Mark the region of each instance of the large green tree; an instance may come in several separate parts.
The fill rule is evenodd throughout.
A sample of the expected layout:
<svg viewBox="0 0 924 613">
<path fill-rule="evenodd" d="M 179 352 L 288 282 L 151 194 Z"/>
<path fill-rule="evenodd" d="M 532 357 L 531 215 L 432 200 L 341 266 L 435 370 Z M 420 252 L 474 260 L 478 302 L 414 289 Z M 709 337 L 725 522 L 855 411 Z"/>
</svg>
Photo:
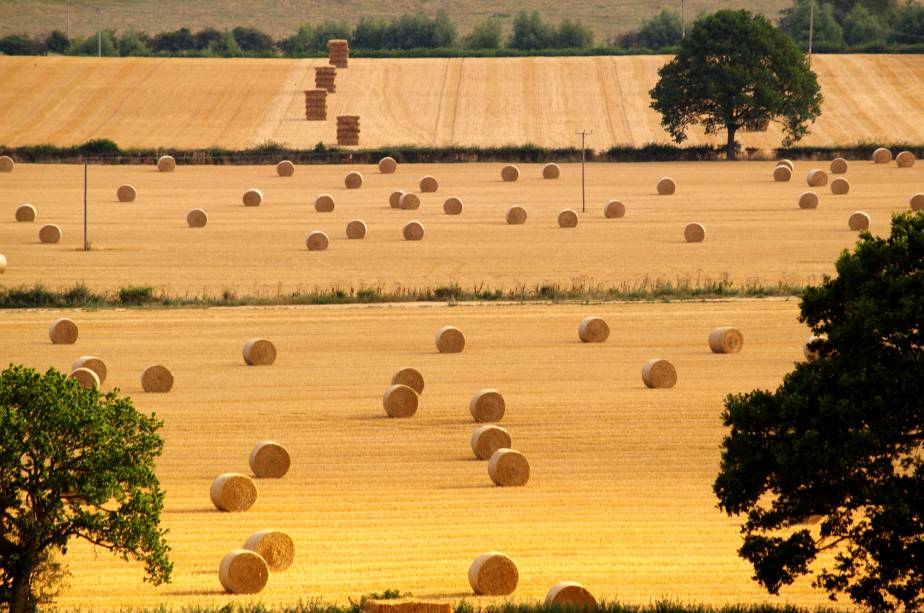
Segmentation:
<svg viewBox="0 0 924 613">
<path fill-rule="evenodd" d="M 10 613 L 23 613 L 36 608 L 35 583 L 52 550 L 66 553 L 70 539 L 82 539 L 126 558 L 145 563 L 146 579 L 156 584 L 169 580 L 172 569 L 164 532 L 159 526 L 164 497 L 154 470 L 154 461 L 162 452 L 163 442 L 158 432 L 162 422 L 136 411 L 129 398 L 79 387 L 76 381 L 53 369 L 44 374 L 15 364 L 0 374 L 0 610 L 8 606 Z"/>
<path fill-rule="evenodd" d="M 713 486 L 721 509 L 732 515 L 743 515 L 741 555 L 753 564 L 756 579 L 773 594 L 799 576 L 815 572 L 814 584 L 833 596 L 844 592 L 855 602 L 876 611 L 924 610 L 924 212 L 908 212 L 894 217 L 890 237 L 882 238 L 863 233 L 853 253 L 844 252 L 836 262 L 837 276 L 803 292 L 800 317 L 821 340 L 812 343 L 818 359 L 798 363 L 774 392 L 759 390 L 727 397 L 723 420 L 732 429 L 723 442 L 720 472 Z"/>
<path fill-rule="evenodd" d="M 727 155 L 730 160 L 736 157 L 735 134 L 741 127 L 773 120 L 783 124 L 786 145 L 807 134 L 807 125 L 820 115 L 822 98 L 816 78 L 803 54 L 790 39 L 763 17 L 746 11 L 723 10 L 697 19 L 675 58 L 659 69 L 659 81 L 651 91 L 652 107 L 662 115 L 662 124 L 678 144 L 686 139 L 686 131 L 692 124 L 702 124 L 707 134 L 715 134 L 724 129 L 727 133 Z"/>
</svg>

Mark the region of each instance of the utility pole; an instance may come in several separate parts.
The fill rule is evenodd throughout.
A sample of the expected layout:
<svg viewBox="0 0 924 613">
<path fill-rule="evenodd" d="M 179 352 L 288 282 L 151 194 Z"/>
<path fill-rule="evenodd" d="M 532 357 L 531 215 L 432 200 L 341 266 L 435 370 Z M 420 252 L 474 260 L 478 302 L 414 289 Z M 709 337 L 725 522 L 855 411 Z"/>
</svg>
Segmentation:
<svg viewBox="0 0 924 613">
<path fill-rule="evenodd" d="M 680 10 L 681 18 L 682 34 L 682 38 L 685 39 L 685 11 L 684 0 L 680 0 Z"/>
<path fill-rule="evenodd" d="M 101 57 L 101 9 L 97 7 L 98 27 L 98 57 Z"/>
<path fill-rule="evenodd" d="M 88 198 L 87 193 L 88 163 L 85 157 L 84 162 L 84 251 L 89 251 L 88 232 Z"/>
<path fill-rule="evenodd" d="M 575 133 L 580 135 L 582 139 L 581 152 L 581 165 L 582 163 L 581 171 L 582 207 L 582 213 L 587 211 L 586 210 L 585 173 L 586 153 L 585 141 L 586 137 L 594 132 L 586 130 L 580 130 Z"/>
<path fill-rule="evenodd" d="M 810 7 L 809 33 L 808 44 L 808 58 L 809 66 L 811 66 L 812 51 L 813 43 L 814 18 L 815 2 L 816 1 L 812 0 Z"/>
</svg>

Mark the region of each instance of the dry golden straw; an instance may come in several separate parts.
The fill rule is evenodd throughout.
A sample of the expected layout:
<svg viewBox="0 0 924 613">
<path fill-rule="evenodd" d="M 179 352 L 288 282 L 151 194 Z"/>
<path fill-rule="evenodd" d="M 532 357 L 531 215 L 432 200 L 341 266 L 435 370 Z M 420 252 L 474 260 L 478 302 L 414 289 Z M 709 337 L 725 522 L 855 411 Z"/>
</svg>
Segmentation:
<svg viewBox="0 0 924 613">
<path fill-rule="evenodd" d="M 42 244 L 55 244 L 59 242 L 62 236 L 62 232 L 59 226 L 52 224 L 48 224 L 41 227 L 39 233 L 39 239 Z"/>
<path fill-rule="evenodd" d="M 710 349 L 715 353 L 736 353 L 740 351 L 743 345 L 743 336 L 739 330 L 733 327 L 720 327 L 713 330 L 709 335 L 708 342 Z"/>
<path fill-rule="evenodd" d="M 542 169 L 542 173 L 543 179 L 558 179 L 560 175 L 560 169 L 558 165 L 554 163 L 549 163 L 544 165 Z"/>
<path fill-rule="evenodd" d="M 779 165 L 774 168 L 773 175 L 774 181 L 779 182 L 787 182 L 791 180 L 792 174 L 793 171 L 787 166 L 783 165 Z"/>
<path fill-rule="evenodd" d="M 176 167 L 176 161 L 172 156 L 168 155 L 163 155 L 158 159 L 156 164 L 158 171 L 163 172 L 173 172 Z"/>
<path fill-rule="evenodd" d="M 815 209 L 818 205 L 819 201 L 819 197 L 813 192 L 809 191 L 802 194 L 799 199 L 798 203 L 799 209 Z"/>
<path fill-rule="evenodd" d="M 277 175 L 281 177 L 289 177 L 293 176 L 295 170 L 295 166 L 290 160 L 284 160 L 279 162 L 276 166 Z"/>
<path fill-rule="evenodd" d="M 187 223 L 190 228 L 204 228 L 208 221 L 208 216 L 205 210 L 198 208 L 194 208 L 187 213 Z"/>
<path fill-rule="evenodd" d="M 503 487 L 518 487 L 526 485 L 530 476 L 530 468 L 528 462 L 522 453 L 508 448 L 500 448 L 491 457 L 488 464 L 488 474 L 495 485 Z"/>
<path fill-rule="evenodd" d="M 148 367 L 142 372 L 141 381 L 143 390 L 148 393 L 167 393 L 172 389 L 174 382 L 174 377 L 171 371 L 166 367 L 162 365 L 153 365 Z"/>
<path fill-rule="evenodd" d="M 228 472 L 221 475 L 214 480 L 210 488 L 210 496 L 213 504 L 218 510 L 228 512 L 241 512 L 246 511 L 253 506 L 257 497 L 257 489 L 252 479 L 244 474 Z"/>
<path fill-rule="evenodd" d="M 332 212 L 335 207 L 335 202 L 332 196 L 328 194 L 321 194 L 316 198 L 314 206 L 317 212 Z"/>
<path fill-rule="evenodd" d="M 361 187 L 363 183 L 363 177 L 360 172 L 355 171 L 351 171 L 345 176 L 344 180 L 344 184 L 347 189 L 357 189 Z"/>
<path fill-rule="evenodd" d="M 518 570 L 516 565 L 510 557 L 500 552 L 491 551 L 478 556 L 472 563 L 468 572 L 469 583 L 476 595 L 495 596 L 504 596 L 512 594 L 516 589 L 518 582 Z"/>
<path fill-rule="evenodd" d="M 53 344 L 74 344 L 78 337 L 78 328 L 75 322 L 68 318 L 59 318 L 52 322 L 49 328 L 49 335 L 50 339 Z"/>
<path fill-rule="evenodd" d="M 257 553 L 266 563 L 270 572 L 280 572 L 286 570 L 292 563 L 294 559 L 294 543 L 288 535 L 282 532 L 274 530 L 262 530 L 251 535 L 243 544 L 243 548 Z"/>
<path fill-rule="evenodd" d="M 401 197 L 406 193 L 400 190 L 396 190 L 391 193 L 389 197 L 389 204 L 391 208 L 401 208 L 400 201 Z"/>
<path fill-rule="evenodd" d="M 527 219 L 527 212 L 522 206 L 512 206 L 507 211 L 505 216 L 507 224 L 514 225 L 521 225 L 525 223 Z"/>
<path fill-rule="evenodd" d="M 273 441 L 259 441 L 252 450 L 249 459 L 249 465 L 254 475 L 258 478 L 276 479 L 281 478 L 288 472 L 291 464 L 290 456 L 285 447 Z"/>
<path fill-rule="evenodd" d="M 254 188 L 246 191 L 243 196 L 242 199 L 244 206 L 251 207 L 261 206 L 263 199 L 263 195 L 261 190 Z"/>
<path fill-rule="evenodd" d="M 100 384 L 100 380 L 96 373 L 88 368 L 81 368 L 83 367 L 74 369 L 70 374 L 69 377 L 75 379 L 80 386 L 85 389 L 99 388 Z"/>
<path fill-rule="evenodd" d="M 645 363 L 642 370 L 642 379 L 647 388 L 671 388 L 676 384 L 677 378 L 677 374 L 673 365 L 665 359 L 652 359 Z"/>
<path fill-rule="evenodd" d="M 34 222 L 36 215 L 36 210 L 34 206 L 30 204 L 22 204 L 17 209 L 15 213 L 15 218 L 17 222 Z"/>
<path fill-rule="evenodd" d="M 924 193 L 919 193 L 912 196 L 910 200 L 910 208 L 915 211 L 924 210 Z"/>
<path fill-rule="evenodd" d="M 457 197 L 450 197 L 444 202 L 443 206 L 443 210 L 445 214 L 450 215 L 461 215 L 463 208 L 463 203 L 461 199 Z"/>
<path fill-rule="evenodd" d="M 501 173 L 501 177 L 504 182 L 514 182 L 518 180 L 519 176 L 519 170 L 516 166 L 512 165 L 507 165 L 502 168 Z"/>
<path fill-rule="evenodd" d="M 362 239 L 366 236 L 367 228 L 366 224 L 361 220 L 356 219 L 349 221 L 346 227 L 346 235 L 348 239 L 355 240 Z"/>
<path fill-rule="evenodd" d="M 607 203 L 604 208 L 604 214 L 606 218 L 621 218 L 625 216 L 626 209 L 623 203 L 616 200 L 612 200 Z"/>
<path fill-rule="evenodd" d="M 830 170 L 832 174 L 843 174 L 847 173 L 848 169 L 848 165 L 847 160 L 841 157 L 838 157 L 833 160 L 830 165 Z"/>
<path fill-rule="evenodd" d="M 94 356 L 81 356 L 72 364 L 72 369 L 85 368 L 93 371 L 98 377 L 100 384 L 104 383 L 107 377 L 108 371 L 107 367 L 103 360 Z"/>
<path fill-rule="evenodd" d="M 605 320 L 599 317 L 589 316 L 581 320 L 578 331 L 580 340 L 585 343 L 601 343 L 606 341 L 610 332 L 608 325 Z"/>
<path fill-rule="evenodd" d="M 505 401 L 502 395 L 495 389 L 482 389 L 475 394 L 471 399 L 469 405 L 470 413 L 476 423 L 482 423 L 497 422 L 501 421 L 505 413 Z"/>
<path fill-rule="evenodd" d="M 704 225 L 699 223 L 688 223 L 684 229 L 684 237 L 687 243 L 696 243 L 701 242 L 705 239 L 706 231 Z"/>
<path fill-rule="evenodd" d="M 559 607 L 576 609 L 587 608 L 593 608 L 597 606 L 597 602 L 593 595 L 582 585 L 573 581 L 563 581 L 553 586 L 546 595 L 545 604 L 546 607 Z"/>
<path fill-rule="evenodd" d="M 405 225 L 402 232 L 405 240 L 410 241 L 421 241 L 424 235 L 424 228 L 422 224 L 416 220 L 410 222 Z"/>
<path fill-rule="evenodd" d="M 909 151 L 901 151 L 896 157 L 896 163 L 899 168 L 910 168 L 914 166 L 916 159 L 915 155 Z"/>
<path fill-rule="evenodd" d="M 306 246 L 309 251 L 323 251 L 327 249 L 329 245 L 329 239 L 326 233 L 319 230 L 311 231 L 306 238 Z"/>
<path fill-rule="evenodd" d="M 266 338 L 254 338 L 247 341 L 243 348 L 243 358 L 246 364 L 252 366 L 265 366 L 272 365 L 275 361 L 277 353 L 274 344 Z"/>
<path fill-rule="evenodd" d="M 559 227 L 564 228 L 575 228 L 578 224 L 578 215 L 573 209 L 565 209 L 560 212 L 557 219 Z"/>
<path fill-rule="evenodd" d="M 389 156 L 386 156 L 379 161 L 378 165 L 378 169 L 380 173 L 385 174 L 394 174 L 397 168 L 397 163 L 395 159 Z"/>
<path fill-rule="evenodd" d="M 383 396 L 383 405 L 386 413 L 389 417 L 396 418 L 408 418 L 413 416 L 417 412 L 419 401 L 419 396 L 417 392 L 409 386 L 401 384 L 394 384 L 387 388 Z"/>
<path fill-rule="evenodd" d="M 848 223 L 849 228 L 854 231 L 867 230 L 870 224 L 870 216 L 864 212 L 860 211 L 856 211 L 849 216 Z"/>
<path fill-rule="evenodd" d="M 15 165 L 14 161 L 11 157 L 3 155 L 5 156 L 0 156 L 0 172 L 10 172 L 14 169 Z"/>
<path fill-rule="evenodd" d="M 220 583 L 226 591 L 235 594 L 254 594 L 260 592 L 266 585 L 269 574 L 269 569 L 265 560 L 258 554 L 247 549 L 240 549 L 229 552 L 222 559 L 219 570 Z"/>
<path fill-rule="evenodd" d="M 436 334 L 435 342 L 437 350 L 441 353 L 458 353 L 462 352 L 465 346 L 465 338 L 461 330 L 452 326 L 444 326 L 439 329 Z"/>
<path fill-rule="evenodd" d="M 417 370 L 411 367 L 404 367 L 397 371 L 392 377 L 390 383 L 393 385 L 399 384 L 407 386 L 411 388 L 419 395 L 423 393 L 424 389 L 424 380 L 422 374 Z"/>
<path fill-rule="evenodd" d="M 842 177 L 838 177 L 833 180 L 831 184 L 831 192 L 836 195 L 844 195 L 848 193 L 850 188 L 849 183 L 847 179 Z"/>
<path fill-rule="evenodd" d="M 873 154 L 873 160 L 875 164 L 887 164 L 892 161 L 892 154 L 890 150 L 886 148 L 877 148 Z"/>
<path fill-rule="evenodd" d="M 675 193 L 676 189 L 676 185 L 673 179 L 668 177 L 664 177 L 659 180 L 657 184 L 657 191 L 659 195 L 671 195 Z"/>
<path fill-rule="evenodd" d="M 822 169 L 813 169 L 808 172 L 806 180 L 809 187 L 821 187 L 827 185 L 828 180 L 827 175 Z"/>
<path fill-rule="evenodd" d="M 508 431 L 498 426 L 489 424 L 481 426 L 475 429 L 471 438 L 471 448 L 476 458 L 480 460 L 489 460 L 498 449 L 507 448 L 511 448 L 512 440 Z"/>
<path fill-rule="evenodd" d="M 420 179 L 419 185 L 420 191 L 425 193 L 436 192 L 438 189 L 438 183 L 436 179 L 431 176 L 425 176 Z"/>
<path fill-rule="evenodd" d="M 406 210 L 415 210 L 419 208 L 421 202 L 417 194 L 411 193 L 403 193 L 403 191 L 399 199 L 399 208 Z"/>
<path fill-rule="evenodd" d="M 136 199 L 137 193 L 136 189 L 132 185 L 128 184 L 125 184 L 120 186 L 117 190 L 117 198 L 119 202 L 132 202 Z"/>
</svg>

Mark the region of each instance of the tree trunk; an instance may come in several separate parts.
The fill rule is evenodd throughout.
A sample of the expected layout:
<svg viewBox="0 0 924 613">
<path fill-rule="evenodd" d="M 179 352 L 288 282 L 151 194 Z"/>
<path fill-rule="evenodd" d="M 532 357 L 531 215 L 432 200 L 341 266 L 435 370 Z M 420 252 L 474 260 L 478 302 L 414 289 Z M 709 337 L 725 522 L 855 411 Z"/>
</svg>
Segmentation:
<svg viewBox="0 0 924 613">
<path fill-rule="evenodd" d="M 726 124 L 727 136 L 727 144 L 726 148 L 727 160 L 736 160 L 735 140 L 735 136 L 738 125 L 731 123 Z"/>
<path fill-rule="evenodd" d="M 28 613 L 31 596 L 31 583 L 32 569 L 31 565 L 28 561 L 24 561 L 17 570 L 12 582 L 12 600 L 10 613 Z"/>
</svg>

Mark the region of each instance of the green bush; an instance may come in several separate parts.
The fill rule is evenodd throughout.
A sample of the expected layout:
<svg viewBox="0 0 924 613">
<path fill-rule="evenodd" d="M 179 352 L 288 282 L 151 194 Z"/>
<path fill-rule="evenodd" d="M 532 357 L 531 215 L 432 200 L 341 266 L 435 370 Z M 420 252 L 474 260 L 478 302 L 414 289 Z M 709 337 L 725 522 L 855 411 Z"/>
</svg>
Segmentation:
<svg viewBox="0 0 924 613">
<path fill-rule="evenodd" d="M 891 27 L 891 31 L 888 40 L 894 43 L 900 43 L 911 44 L 924 42 L 924 6 L 908 0 L 908 2 L 897 10 Z"/>
<path fill-rule="evenodd" d="M 864 4 L 857 2 L 847 14 L 842 23 L 844 43 L 851 46 L 870 44 L 882 40 L 884 32 L 882 23 Z"/>
<path fill-rule="evenodd" d="M 465 49 L 498 49 L 503 45 L 502 34 L 502 25 L 500 19 L 493 17 L 476 24 L 470 33 L 463 38 L 462 44 Z"/>
<path fill-rule="evenodd" d="M 665 9 L 652 18 L 643 23 L 638 33 L 638 45 L 648 49 L 659 49 L 680 44 L 682 36 L 682 25 L 679 15 L 673 11 Z"/>
</svg>

